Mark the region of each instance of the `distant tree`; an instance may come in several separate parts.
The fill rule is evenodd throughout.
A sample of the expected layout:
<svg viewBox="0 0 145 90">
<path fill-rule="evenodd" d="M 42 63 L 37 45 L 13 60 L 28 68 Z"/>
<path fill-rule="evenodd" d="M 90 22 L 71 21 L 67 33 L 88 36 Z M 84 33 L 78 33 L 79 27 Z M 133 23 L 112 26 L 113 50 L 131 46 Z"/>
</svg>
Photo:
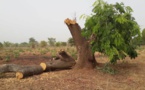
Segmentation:
<svg viewBox="0 0 145 90">
<path fill-rule="evenodd" d="M 66 46 L 68 44 L 65 42 L 61 42 L 61 46 Z"/>
<path fill-rule="evenodd" d="M 7 41 L 4 41 L 3 45 L 5 46 L 3 47 L 8 47 L 12 46 L 12 43 Z"/>
<path fill-rule="evenodd" d="M 75 45 L 73 38 L 71 38 L 73 37 L 69 38 L 67 42 L 68 42 L 68 45 L 73 46 Z"/>
<path fill-rule="evenodd" d="M 61 47 L 61 43 L 60 42 L 56 42 L 55 46 L 59 47 L 60 45 Z"/>
<path fill-rule="evenodd" d="M 66 46 L 68 44 L 65 42 L 56 42 L 55 46 L 59 47 L 60 46 Z"/>
<path fill-rule="evenodd" d="M 31 47 L 31 48 L 35 48 L 36 46 L 37 41 L 32 37 L 30 38 L 29 39 L 29 43 Z"/>
<path fill-rule="evenodd" d="M 47 46 L 47 42 L 45 41 L 41 41 L 40 44 L 40 46 L 44 48 L 45 47 Z"/>
<path fill-rule="evenodd" d="M 19 43 L 14 43 L 13 42 L 12 47 L 19 47 Z"/>
<path fill-rule="evenodd" d="M 142 37 L 144 45 L 145 43 L 145 27 L 142 32 Z"/>
<path fill-rule="evenodd" d="M 0 41 L 0 50 L 3 49 L 3 45 Z"/>
<path fill-rule="evenodd" d="M 26 42 L 23 42 L 18 45 L 21 47 L 28 47 L 30 45 Z"/>
<path fill-rule="evenodd" d="M 55 46 L 56 40 L 55 38 L 48 38 L 48 44 L 51 46 Z"/>
<path fill-rule="evenodd" d="M 138 37 L 133 37 L 131 41 L 131 44 L 135 47 L 138 45 L 142 45 L 143 43 L 143 39 L 142 38 L 137 36 Z"/>
</svg>

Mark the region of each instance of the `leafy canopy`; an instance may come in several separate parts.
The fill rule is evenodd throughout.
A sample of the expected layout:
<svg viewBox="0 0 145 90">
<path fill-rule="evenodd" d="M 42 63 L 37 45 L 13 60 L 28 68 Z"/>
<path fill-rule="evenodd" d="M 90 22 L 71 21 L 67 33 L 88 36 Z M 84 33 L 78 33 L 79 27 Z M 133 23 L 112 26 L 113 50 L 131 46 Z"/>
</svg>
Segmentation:
<svg viewBox="0 0 145 90">
<path fill-rule="evenodd" d="M 110 62 L 114 63 L 118 60 L 123 59 L 128 55 L 132 58 L 133 58 L 137 57 L 137 53 L 135 50 L 135 45 L 132 44 L 131 41 L 134 37 L 140 37 L 140 30 L 139 26 L 132 15 L 133 10 L 128 6 L 124 6 L 124 4 L 123 3 L 109 4 L 108 3 L 103 1 L 104 0 L 97 0 L 93 5 L 93 7 L 92 14 L 86 18 L 85 26 L 82 31 L 82 35 L 87 38 L 90 42 L 91 47 L 93 52 L 98 51 L 105 54 L 105 55 L 109 56 Z M 80 16 L 83 17 L 84 17 L 84 15 Z"/>
</svg>

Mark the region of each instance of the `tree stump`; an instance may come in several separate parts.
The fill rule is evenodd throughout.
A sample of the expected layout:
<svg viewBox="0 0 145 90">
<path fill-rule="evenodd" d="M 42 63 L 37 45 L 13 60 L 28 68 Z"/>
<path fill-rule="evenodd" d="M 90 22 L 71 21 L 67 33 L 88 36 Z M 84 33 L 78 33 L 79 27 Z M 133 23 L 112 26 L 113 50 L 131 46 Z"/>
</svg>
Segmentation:
<svg viewBox="0 0 145 90">
<path fill-rule="evenodd" d="M 88 42 L 85 38 L 86 37 L 83 37 L 81 33 L 81 29 L 77 22 L 74 20 L 68 19 L 68 18 L 63 22 L 65 22 L 68 28 L 69 29 L 72 36 L 74 40 L 76 47 L 76 48 L 78 52 L 78 58 L 77 62 L 75 66 L 76 69 L 86 68 L 90 68 L 90 69 L 95 67 L 97 63 L 95 59 L 94 55 L 91 50 L 90 46 Z"/>
</svg>

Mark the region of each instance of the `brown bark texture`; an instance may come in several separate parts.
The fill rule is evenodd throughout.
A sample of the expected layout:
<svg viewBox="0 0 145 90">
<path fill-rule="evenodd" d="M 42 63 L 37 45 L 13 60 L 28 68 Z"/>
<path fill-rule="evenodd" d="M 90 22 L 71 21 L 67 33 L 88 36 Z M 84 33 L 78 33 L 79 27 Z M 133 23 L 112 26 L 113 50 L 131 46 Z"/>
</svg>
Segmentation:
<svg viewBox="0 0 145 90">
<path fill-rule="evenodd" d="M 10 64 L 2 64 L 4 65 L 0 65 L 0 73 L 11 72 L 15 72 L 22 68 L 26 67 L 22 65 Z"/>
<path fill-rule="evenodd" d="M 59 69 L 59 70 L 62 69 L 69 69 L 73 67 L 76 63 L 74 59 L 66 52 L 64 50 L 60 50 L 58 53 L 58 56 L 52 60 L 51 60 L 48 62 L 41 63 L 40 65 L 24 65 L 10 64 L 6 64 L 0 65 L 0 73 L 12 72 L 16 72 L 16 78 L 20 79 L 25 78 L 25 77 L 39 74 L 43 73 L 43 71 L 49 71 Z"/>
<path fill-rule="evenodd" d="M 94 57 L 94 55 L 91 51 L 88 41 L 81 35 L 81 30 L 80 26 L 75 22 L 77 21 L 71 20 L 67 18 L 65 21 L 66 24 L 68 28 L 69 29 L 72 36 L 74 40 L 78 53 L 78 58 L 77 62 L 75 66 L 76 69 L 87 68 L 93 68 L 95 67 L 97 63 Z"/>
<path fill-rule="evenodd" d="M 16 77 L 17 79 L 21 79 L 25 77 L 36 75 L 43 73 L 43 70 L 41 66 L 37 65 L 32 65 L 34 66 L 26 66 L 20 69 L 16 72 Z"/>
<path fill-rule="evenodd" d="M 40 65 L 43 69 L 45 71 L 49 71 L 57 69 L 68 69 L 72 67 L 76 64 L 75 60 L 67 53 L 63 50 L 61 50 L 58 52 L 58 56 L 52 60 L 48 62 L 42 63 Z"/>
<path fill-rule="evenodd" d="M 4 65 L 0 65 L 0 73 L 12 72 L 16 72 L 16 78 L 21 79 L 25 77 L 34 75 L 42 73 L 43 71 L 42 67 L 38 65 L 23 65 L 9 64 L 2 64 Z"/>
</svg>

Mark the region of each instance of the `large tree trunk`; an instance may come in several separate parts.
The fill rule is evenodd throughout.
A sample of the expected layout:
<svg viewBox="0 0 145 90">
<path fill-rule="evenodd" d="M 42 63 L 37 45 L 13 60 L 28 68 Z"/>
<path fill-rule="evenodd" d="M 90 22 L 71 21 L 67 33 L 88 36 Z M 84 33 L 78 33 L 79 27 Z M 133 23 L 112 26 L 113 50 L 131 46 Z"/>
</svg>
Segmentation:
<svg viewBox="0 0 145 90">
<path fill-rule="evenodd" d="M 96 66 L 97 63 L 94 57 L 94 55 L 91 51 L 88 41 L 81 35 L 81 29 L 80 27 L 74 20 L 66 19 L 65 22 L 68 27 L 73 38 L 78 52 L 78 58 L 77 62 L 75 66 L 75 68 L 79 69 L 82 68 L 94 68 L 92 67 Z"/>
</svg>

